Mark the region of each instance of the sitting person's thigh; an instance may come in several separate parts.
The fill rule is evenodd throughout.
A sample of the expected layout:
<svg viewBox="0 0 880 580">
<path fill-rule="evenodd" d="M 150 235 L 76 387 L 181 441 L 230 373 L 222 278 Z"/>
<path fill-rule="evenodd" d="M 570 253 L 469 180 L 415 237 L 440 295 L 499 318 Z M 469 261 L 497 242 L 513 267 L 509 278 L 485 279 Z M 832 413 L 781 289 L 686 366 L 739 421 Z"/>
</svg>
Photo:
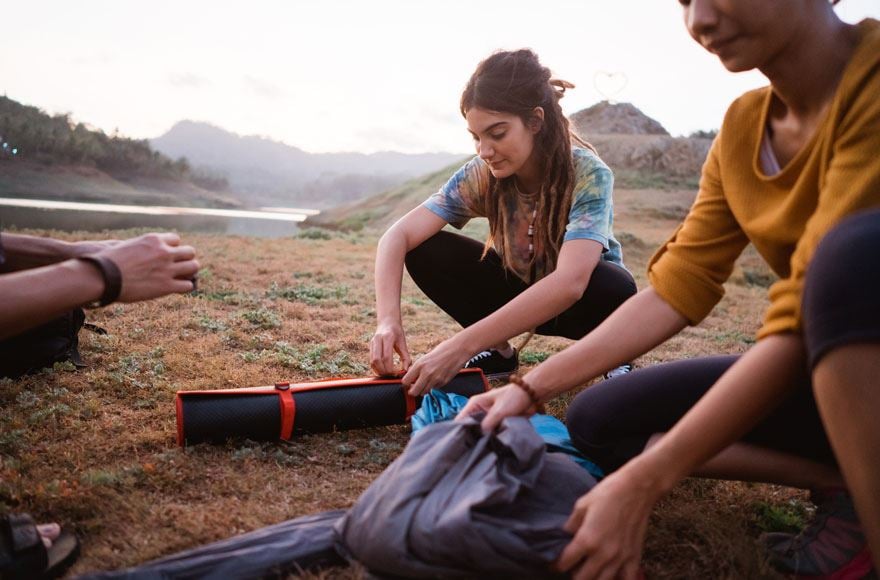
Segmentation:
<svg viewBox="0 0 880 580">
<path fill-rule="evenodd" d="M 591 386 L 577 396 L 569 406 L 566 421 L 574 445 L 607 472 L 614 471 L 643 450 L 652 435 L 668 431 L 706 392 L 737 359 L 738 355 L 726 355 L 666 363 L 638 370 Z"/>
</svg>

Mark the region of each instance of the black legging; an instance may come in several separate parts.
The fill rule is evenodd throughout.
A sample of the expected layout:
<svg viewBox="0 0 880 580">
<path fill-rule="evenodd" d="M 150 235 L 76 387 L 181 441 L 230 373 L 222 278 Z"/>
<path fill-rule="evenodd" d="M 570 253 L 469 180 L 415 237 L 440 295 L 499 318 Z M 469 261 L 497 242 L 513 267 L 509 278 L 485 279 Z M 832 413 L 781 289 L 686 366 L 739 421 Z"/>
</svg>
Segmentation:
<svg viewBox="0 0 880 580">
<path fill-rule="evenodd" d="M 828 233 L 815 252 L 807 273 L 802 303 L 804 336 L 809 362 L 800 375 L 792 395 L 742 439 L 746 442 L 831 465 L 837 465 L 814 401 L 810 374 L 822 356 L 837 346 L 859 342 L 880 342 L 880 306 L 878 300 L 880 285 L 880 209 L 850 217 Z M 574 445 L 608 472 L 614 471 L 643 450 L 651 435 L 668 431 L 706 392 L 736 360 L 738 356 L 717 356 L 657 365 L 606 381 L 586 390 L 576 397 L 568 409 L 567 423 Z"/>
<path fill-rule="evenodd" d="M 526 289 L 528 285 L 504 267 L 498 254 L 491 250 L 482 261 L 483 244 L 471 238 L 442 230 L 406 254 L 405 264 L 410 276 L 427 296 L 461 325 L 467 327 L 498 310 Z M 616 265 L 600 260 L 582 297 L 566 311 L 537 327 L 537 334 L 579 339 L 597 326 L 627 299 L 636 293 L 636 285 L 630 273 Z"/>
</svg>

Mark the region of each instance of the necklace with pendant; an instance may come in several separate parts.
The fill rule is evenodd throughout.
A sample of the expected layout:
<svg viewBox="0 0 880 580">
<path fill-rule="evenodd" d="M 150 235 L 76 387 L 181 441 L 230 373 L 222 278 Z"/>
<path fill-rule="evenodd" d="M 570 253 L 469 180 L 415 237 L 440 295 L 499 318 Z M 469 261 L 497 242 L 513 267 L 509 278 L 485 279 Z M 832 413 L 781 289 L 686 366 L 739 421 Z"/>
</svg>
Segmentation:
<svg viewBox="0 0 880 580">
<path fill-rule="evenodd" d="M 535 254 L 534 245 L 534 228 L 537 212 L 537 200 L 535 199 L 528 228 L 528 239 L 529 243 L 528 248 L 530 261 L 533 260 Z M 519 197 L 527 199 L 531 198 L 536 198 L 537 194 L 525 194 L 519 189 L 516 177 L 514 176 L 513 181 L 515 190 Z"/>
</svg>

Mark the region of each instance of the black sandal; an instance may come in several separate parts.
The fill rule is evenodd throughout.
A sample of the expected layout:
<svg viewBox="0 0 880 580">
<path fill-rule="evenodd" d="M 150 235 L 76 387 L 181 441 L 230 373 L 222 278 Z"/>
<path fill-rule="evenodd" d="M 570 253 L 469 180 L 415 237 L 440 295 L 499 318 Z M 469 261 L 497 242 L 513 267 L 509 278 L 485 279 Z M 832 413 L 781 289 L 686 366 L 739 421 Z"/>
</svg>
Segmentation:
<svg viewBox="0 0 880 580">
<path fill-rule="evenodd" d="M 32 518 L 26 514 L 9 514 L 0 519 L 0 576 L 3 580 L 52 579 L 61 576 L 77 559 L 80 549 L 79 542 L 74 534 L 63 530 L 53 542 L 51 547 L 46 548 Z"/>
</svg>

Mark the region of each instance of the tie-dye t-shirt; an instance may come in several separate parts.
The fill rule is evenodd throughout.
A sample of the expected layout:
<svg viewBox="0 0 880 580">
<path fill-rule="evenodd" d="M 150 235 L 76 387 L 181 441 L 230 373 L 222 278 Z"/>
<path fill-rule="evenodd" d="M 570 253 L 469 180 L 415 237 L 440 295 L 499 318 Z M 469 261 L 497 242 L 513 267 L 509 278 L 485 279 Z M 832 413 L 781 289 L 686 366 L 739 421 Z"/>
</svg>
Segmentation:
<svg viewBox="0 0 880 580">
<path fill-rule="evenodd" d="M 593 151 L 582 148 L 572 148 L 575 173 L 575 184 L 572 196 L 572 203 L 563 242 L 579 239 L 591 239 L 603 245 L 602 259 L 624 268 L 621 247 L 613 235 L 613 205 L 612 201 L 613 173 Z M 486 217 L 484 201 L 489 189 L 489 169 L 486 163 L 478 157 L 474 157 L 454 174 L 441 189 L 423 203 L 425 207 L 458 229 L 462 228 L 472 217 Z M 528 231 L 535 205 L 535 199 L 517 195 L 510 202 L 516 205 L 509 210 L 510 222 L 507 228 L 510 238 L 508 245 L 512 250 L 510 261 L 516 274 L 525 281 L 529 281 L 530 257 Z M 544 264 L 537 263 L 536 272 L 544 272 Z M 536 246 L 535 253 L 540 257 L 542 248 Z M 496 250 L 500 251 L 500 246 L 496 243 Z"/>
</svg>

